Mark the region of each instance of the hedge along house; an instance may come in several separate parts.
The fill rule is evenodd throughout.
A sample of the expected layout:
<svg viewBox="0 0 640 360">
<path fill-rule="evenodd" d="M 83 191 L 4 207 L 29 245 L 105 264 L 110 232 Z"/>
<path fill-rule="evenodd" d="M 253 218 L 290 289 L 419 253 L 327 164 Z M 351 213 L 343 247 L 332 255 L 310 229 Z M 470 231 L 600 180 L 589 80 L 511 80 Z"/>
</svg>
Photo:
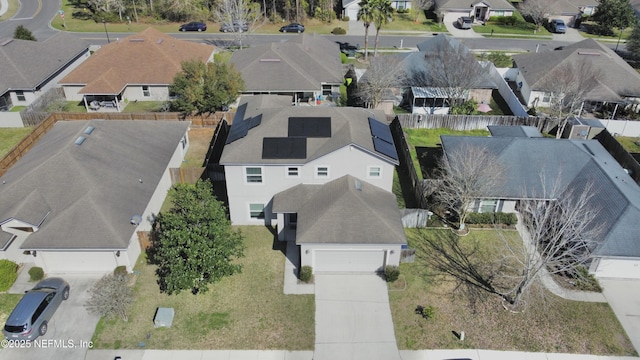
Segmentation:
<svg viewBox="0 0 640 360">
<path fill-rule="evenodd" d="M 166 101 L 173 98 L 169 91 L 169 87 L 173 82 L 174 76 L 182 71 L 182 62 L 190 60 L 199 60 L 205 63 L 213 61 L 214 46 L 176 39 L 152 28 L 148 28 L 137 34 L 131 35 L 103 46 L 72 72 L 62 79 L 59 83 L 63 88 L 67 100 L 82 102 L 88 111 L 121 111 L 129 101 Z"/>
<path fill-rule="evenodd" d="M 46 273 L 108 273 L 118 266 L 124 266 L 131 272 L 141 251 L 137 231 L 149 231 L 154 217 L 158 212 L 171 185 L 169 168 L 180 166 L 188 147 L 188 122 L 90 120 L 86 121 L 59 121 L 14 165 L 0 179 L 0 257 L 20 263 L 30 263 L 43 268 Z"/>
<path fill-rule="evenodd" d="M 605 228 L 595 240 L 597 244 L 591 254 L 590 272 L 601 278 L 640 278 L 640 242 L 637 235 L 640 230 L 640 188 L 629 175 L 603 147 L 595 140 L 580 140 L 554 139 L 522 135 L 502 134 L 506 136 L 480 137 L 470 137 L 440 136 L 445 155 L 468 143 L 483 149 L 496 157 L 506 170 L 504 183 L 496 187 L 477 201 L 475 210 L 512 212 L 516 211 L 518 201 L 524 199 L 538 199 L 544 201 L 553 201 L 553 195 L 548 193 L 558 181 L 560 196 L 584 189 L 589 184 L 593 193 L 588 205 L 599 211 L 596 220 Z"/>
</svg>

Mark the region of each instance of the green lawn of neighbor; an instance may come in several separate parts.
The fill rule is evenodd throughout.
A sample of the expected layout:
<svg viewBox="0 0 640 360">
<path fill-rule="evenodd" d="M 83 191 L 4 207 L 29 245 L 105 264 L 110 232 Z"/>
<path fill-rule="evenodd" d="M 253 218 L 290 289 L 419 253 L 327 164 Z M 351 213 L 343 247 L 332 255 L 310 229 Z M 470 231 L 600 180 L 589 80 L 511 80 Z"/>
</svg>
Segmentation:
<svg viewBox="0 0 640 360">
<path fill-rule="evenodd" d="M 4 157 L 11 149 L 15 146 L 32 131 L 32 127 L 25 127 L 21 128 L 0 128 L 0 158 Z"/>
</svg>

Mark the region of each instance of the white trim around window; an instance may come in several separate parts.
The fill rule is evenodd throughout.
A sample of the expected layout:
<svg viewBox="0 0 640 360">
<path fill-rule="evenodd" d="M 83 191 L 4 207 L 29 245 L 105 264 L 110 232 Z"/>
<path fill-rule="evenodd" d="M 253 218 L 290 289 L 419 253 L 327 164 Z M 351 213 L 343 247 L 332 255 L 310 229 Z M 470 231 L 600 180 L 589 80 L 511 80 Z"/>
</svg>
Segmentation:
<svg viewBox="0 0 640 360">
<path fill-rule="evenodd" d="M 376 165 L 372 165 L 374 166 L 367 166 L 367 178 L 370 179 L 380 179 L 382 176 L 382 166 Z"/>
<path fill-rule="evenodd" d="M 265 214 L 264 209 L 265 208 L 264 204 L 260 203 L 250 203 L 248 204 L 249 208 L 249 211 L 250 219 L 255 220 L 262 220 L 265 218 Z"/>
<path fill-rule="evenodd" d="M 286 168 L 286 172 L 285 176 L 288 178 L 299 178 L 300 176 L 300 170 L 301 170 L 299 166 L 287 166 Z"/>
<path fill-rule="evenodd" d="M 142 88 L 143 97 L 150 97 L 151 95 L 150 91 L 150 87 L 147 85 L 143 85 Z"/>
<path fill-rule="evenodd" d="M 317 165 L 316 167 L 315 165 L 314 177 L 320 179 L 326 179 L 330 177 L 330 170 L 328 165 Z"/>
<path fill-rule="evenodd" d="M 259 184 L 263 184 L 264 167 L 259 166 L 247 166 L 243 168 L 245 184 L 249 184 L 254 185 Z"/>
</svg>

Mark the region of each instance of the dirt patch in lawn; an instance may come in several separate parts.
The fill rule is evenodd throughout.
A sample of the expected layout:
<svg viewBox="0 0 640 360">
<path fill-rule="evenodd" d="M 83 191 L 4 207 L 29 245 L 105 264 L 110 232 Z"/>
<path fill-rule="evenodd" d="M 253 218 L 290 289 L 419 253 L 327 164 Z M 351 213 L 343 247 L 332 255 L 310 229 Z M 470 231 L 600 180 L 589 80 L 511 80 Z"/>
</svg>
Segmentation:
<svg viewBox="0 0 640 360">
<path fill-rule="evenodd" d="M 189 148 L 185 156 L 185 160 L 182 165 L 183 168 L 203 167 L 206 156 L 215 130 L 215 128 L 191 128 L 188 133 L 189 139 Z"/>
</svg>

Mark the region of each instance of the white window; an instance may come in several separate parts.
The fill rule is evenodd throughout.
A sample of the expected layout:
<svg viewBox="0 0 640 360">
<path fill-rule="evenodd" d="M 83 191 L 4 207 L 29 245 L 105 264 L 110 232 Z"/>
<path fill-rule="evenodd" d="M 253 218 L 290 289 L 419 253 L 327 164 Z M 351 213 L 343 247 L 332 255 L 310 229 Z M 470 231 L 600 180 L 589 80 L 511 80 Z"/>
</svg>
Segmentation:
<svg viewBox="0 0 640 360">
<path fill-rule="evenodd" d="M 16 91 L 15 94 L 16 92 L 17 100 L 20 101 L 26 101 L 26 98 L 23 91 Z"/>
<path fill-rule="evenodd" d="M 250 205 L 249 203 L 250 217 L 253 219 L 263 219 L 265 218 L 264 209 L 264 204 L 256 203 L 251 203 Z"/>
<path fill-rule="evenodd" d="M 382 168 L 379 166 L 368 166 L 367 171 L 368 175 L 368 178 L 381 178 Z"/>
<path fill-rule="evenodd" d="M 486 213 L 495 212 L 497 208 L 498 200 L 482 200 L 480 203 L 479 210 L 478 212 L 482 213 Z"/>
<path fill-rule="evenodd" d="M 287 167 L 287 177 L 294 177 L 296 178 L 300 176 L 299 170 L 301 169 L 298 167 Z"/>
<path fill-rule="evenodd" d="M 245 170 L 246 183 L 249 183 L 258 184 L 263 182 L 262 177 L 262 168 L 260 167 L 246 167 Z"/>
<path fill-rule="evenodd" d="M 316 171 L 315 173 L 317 178 L 328 178 L 329 176 L 329 168 L 330 167 L 322 165 L 324 166 L 316 166 Z"/>
<path fill-rule="evenodd" d="M 145 97 L 149 97 L 151 96 L 149 86 L 142 86 L 143 96 Z"/>
</svg>

